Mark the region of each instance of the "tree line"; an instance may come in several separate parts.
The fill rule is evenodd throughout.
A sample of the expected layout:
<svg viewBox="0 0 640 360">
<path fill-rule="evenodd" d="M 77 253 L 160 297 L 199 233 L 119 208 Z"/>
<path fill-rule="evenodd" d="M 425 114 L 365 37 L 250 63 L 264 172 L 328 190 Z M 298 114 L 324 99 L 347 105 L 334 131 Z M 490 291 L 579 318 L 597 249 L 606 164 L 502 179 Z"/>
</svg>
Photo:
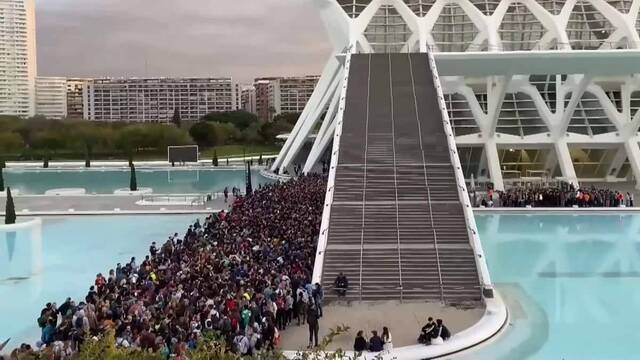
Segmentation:
<svg viewBox="0 0 640 360">
<path fill-rule="evenodd" d="M 89 154 L 93 157 L 129 157 L 136 154 L 166 154 L 166 147 L 170 145 L 184 145 L 197 144 L 204 149 L 224 145 L 275 144 L 277 135 L 291 131 L 299 114 L 283 114 L 276 117 L 273 122 L 261 123 L 255 115 L 244 111 L 207 114 L 198 122 L 189 126 L 178 120 L 170 124 L 148 123 L 96 122 L 69 119 L 61 120 L 53 120 L 38 116 L 25 119 L 9 116 L 0 116 L 0 154 L 6 159 L 32 160 L 46 158 L 84 158 Z"/>
</svg>

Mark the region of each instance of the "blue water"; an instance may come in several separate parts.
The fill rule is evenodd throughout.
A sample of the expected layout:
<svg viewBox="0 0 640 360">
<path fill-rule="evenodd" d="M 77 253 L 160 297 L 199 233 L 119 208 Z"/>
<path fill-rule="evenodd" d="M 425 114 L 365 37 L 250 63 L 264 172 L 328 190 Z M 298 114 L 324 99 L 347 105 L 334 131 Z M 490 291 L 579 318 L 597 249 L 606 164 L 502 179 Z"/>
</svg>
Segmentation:
<svg viewBox="0 0 640 360">
<path fill-rule="evenodd" d="M 48 190 L 60 188 L 84 188 L 88 194 L 113 194 L 114 190 L 122 188 L 128 188 L 130 183 L 130 171 L 126 169 L 104 169 L 93 168 L 89 169 L 62 170 L 58 169 L 25 170 L 4 169 L 5 185 L 18 190 L 22 194 L 43 194 Z M 164 169 L 149 169 L 139 168 L 135 171 L 138 187 L 151 187 L 156 194 L 173 194 L 222 192 L 225 187 L 230 188 L 234 186 L 244 189 L 245 183 L 245 170 L 241 168 L 231 169 L 197 169 L 189 170 L 168 168 Z M 258 174 L 255 169 L 252 173 L 252 182 L 255 187 L 260 183 L 265 183 L 269 181 Z"/>
<path fill-rule="evenodd" d="M 15 239 L 7 239 L 6 234 L 0 233 L 0 343 L 9 337 L 13 339 L 9 347 L 14 348 L 22 342 L 34 343 L 41 336 L 35 320 L 46 302 L 56 302 L 60 305 L 69 295 L 77 301 L 84 300 L 89 286 L 93 284 L 96 274 L 100 272 L 106 277 L 109 269 L 115 268 L 116 262 L 127 263 L 132 256 L 136 256 L 139 264 L 141 260 L 148 252 L 148 248 L 152 241 L 162 243 L 175 232 L 183 234 L 189 224 L 199 216 L 194 215 L 152 216 L 80 216 L 64 218 L 44 218 L 42 230 L 42 273 L 25 279 L 15 278 L 7 280 L 7 272 L 20 273 L 25 263 L 32 262 L 28 241 L 30 236 L 21 230 Z"/>
<path fill-rule="evenodd" d="M 554 215 L 538 216 L 516 215 L 489 215 L 476 217 L 479 231 L 493 281 L 508 304 L 511 317 L 511 322 L 504 336 L 464 359 L 562 359 L 566 360 L 607 359 L 631 359 L 640 358 L 637 345 L 640 338 L 640 253 L 640 215 Z"/>
<path fill-rule="evenodd" d="M 533 216 L 521 215 L 483 215 L 476 218 L 494 284 L 508 304 L 511 320 L 504 334 L 480 349 L 461 356 L 470 360 L 513 360 L 528 359 L 571 360 L 638 359 L 637 341 L 640 336 L 640 215 L 635 215 Z M 183 229 L 197 217 L 193 215 L 175 216 L 121 216 L 46 218 L 43 224 L 42 260 L 44 267 L 41 274 L 28 279 L 0 280 L 0 341 L 12 336 L 14 346 L 23 341 L 33 342 L 40 337 L 35 321 L 40 310 L 47 301 L 63 302 L 66 296 L 83 299 L 97 272 L 105 273 L 118 262 L 125 262 L 132 256 L 140 257 L 146 254 L 150 241 L 164 241 L 168 235 Z M 27 236 L 19 234 L 12 242 L 0 236 L 0 278 L 8 263 L 8 250 L 12 246 L 13 262 L 19 271 L 29 250 L 21 248 Z"/>
</svg>

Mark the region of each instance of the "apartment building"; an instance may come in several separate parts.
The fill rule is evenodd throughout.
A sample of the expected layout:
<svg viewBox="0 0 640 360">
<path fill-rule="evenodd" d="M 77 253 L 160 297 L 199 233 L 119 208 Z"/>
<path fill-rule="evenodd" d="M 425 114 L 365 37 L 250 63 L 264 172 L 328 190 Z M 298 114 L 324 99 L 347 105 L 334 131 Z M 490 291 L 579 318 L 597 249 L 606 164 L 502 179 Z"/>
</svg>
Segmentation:
<svg viewBox="0 0 640 360">
<path fill-rule="evenodd" d="M 85 105 L 84 114 L 85 118 L 92 121 L 157 122 L 170 122 L 175 110 L 179 109 L 182 121 L 197 121 L 205 115 L 212 112 L 221 112 L 238 110 L 238 89 L 231 78 L 130 78 L 128 79 L 98 79 L 87 83 L 83 101 Z"/>
<path fill-rule="evenodd" d="M 36 115 L 44 116 L 49 119 L 61 119 L 67 117 L 67 79 L 63 77 L 36 77 Z"/>
<path fill-rule="evenodd" d="M 302 112 L 315 88 L 320 76 L 312 75 L 313 76 L 289 77 L 281 77 L 259 78 L 254 81 L 255 95 L 256 100 L 255 112 L 261 121 L 271 121 L 275 115 L 282 113 L 297 113 Z"/>
<path fill-rule="evenodd" d="M 0 114 L 27 117 L 35 115 L 35 82 L 37 71 L 36 53 L 35 0 L 0 0 Z"/>
</svg>

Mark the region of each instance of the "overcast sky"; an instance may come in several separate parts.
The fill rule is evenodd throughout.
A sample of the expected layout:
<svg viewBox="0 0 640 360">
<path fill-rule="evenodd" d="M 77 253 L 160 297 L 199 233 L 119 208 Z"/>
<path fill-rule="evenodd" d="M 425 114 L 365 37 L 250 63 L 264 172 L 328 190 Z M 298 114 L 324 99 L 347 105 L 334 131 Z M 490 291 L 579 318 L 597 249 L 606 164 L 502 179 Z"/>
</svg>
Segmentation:
<svg viewBox="0 0 640 360">
<path fill-rule="evenodd" d="M 321 21 L 309 1 L 303 0 L 36 0 L 37 20 L 38 74 L 45 76 L 91 77 L 106 76 L 232 76 L 238 81 L 245 83 L 258 76 L 318 74 L 331 52 Z"/>
</svg>

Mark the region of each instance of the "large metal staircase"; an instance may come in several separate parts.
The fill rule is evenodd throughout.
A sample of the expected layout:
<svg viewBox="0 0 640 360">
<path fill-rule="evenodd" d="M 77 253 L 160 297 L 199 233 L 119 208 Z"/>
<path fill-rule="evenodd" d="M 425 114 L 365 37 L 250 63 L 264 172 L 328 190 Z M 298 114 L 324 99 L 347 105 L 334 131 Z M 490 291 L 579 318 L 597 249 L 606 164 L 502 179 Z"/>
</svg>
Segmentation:
<svg viewBox="0 0 640 360">
<path fill-rule="evenodd" d="M 349 279 L 350 289 L 346 296 L 347 300 L 425 300 L 452 303 L 472 303 L 481 301 L 482 292 L 464 213 L 459 198 L 457 184 L 435 86 L 427 54 L 359 54 L 350 57 L 349 84 L 346 94 L 332 202 L 324 257 L 322 281 L 325 288 L 330 289 L 337 274 L 342 271 Z M 327 300 L 335 299 L 335 294 L 327 289 Z"/>
</svg>

